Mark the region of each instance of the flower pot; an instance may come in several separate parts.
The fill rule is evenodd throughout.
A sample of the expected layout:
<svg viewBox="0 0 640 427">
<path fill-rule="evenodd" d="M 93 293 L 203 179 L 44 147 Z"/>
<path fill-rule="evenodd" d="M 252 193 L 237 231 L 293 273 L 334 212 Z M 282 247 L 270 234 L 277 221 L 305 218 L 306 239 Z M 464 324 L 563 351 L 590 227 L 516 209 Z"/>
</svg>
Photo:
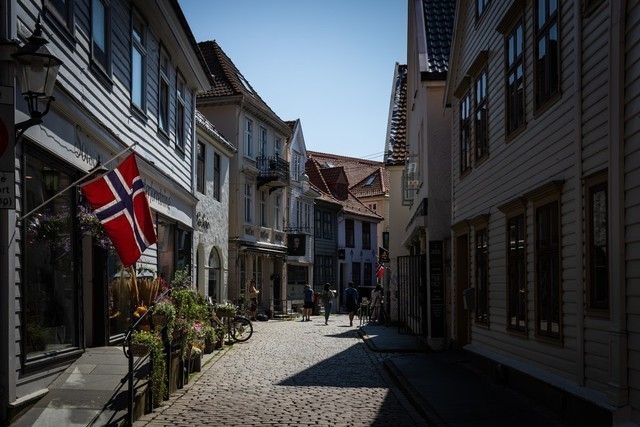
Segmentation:
<svg viewBox="0 0 640 427">
<path fill-rule="evenodd" d="M 153 322 L 154 326 L 158 327 L 162 327 L 166 326 L 169 317 L 163 314 L 153 314 Z"/>
<path fill-rule="evenodd" d="M 201 371 L 201 367 L 202 357 L 199 355 L 191 359 L 190 364 L 191 372 L 199 372 Z"/>
<path fill-rule="evenodd" d="M 147 345 L 136 343 L 131 343 L 130 346 L 130 350 L 134 357 L 142 357 L 146 356 L 149 352 L 149 349 Z"/>
<path fill-rule="evenodd" d="M 205 354 L 211 354 L 216 348 L 216 342 L 206 342 L 203 350 Z"/>
</svg>

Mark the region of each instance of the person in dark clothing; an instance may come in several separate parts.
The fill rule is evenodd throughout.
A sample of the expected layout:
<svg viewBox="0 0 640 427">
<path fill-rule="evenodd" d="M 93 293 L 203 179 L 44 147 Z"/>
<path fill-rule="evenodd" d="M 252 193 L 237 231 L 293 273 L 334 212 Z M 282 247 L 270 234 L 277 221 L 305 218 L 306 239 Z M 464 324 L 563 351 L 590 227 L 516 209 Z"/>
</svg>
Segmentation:
<svg viewBox="0 0 640 427">
<path fill-rule="evenodd" d="M 345 304 L 347 308 L 348 314 L 349 316 L 350 326 L 353 326 L 353 319 L 358 308 L 359 295 L 357 290 L 354 286 L 354 282 L 350 281 L 347 288 L 344 293 Z"/>
<path fill-rule="evenodd" d="M 310 286 L 311 285 L 305 284 L 304 294 L 303 317 L 302 321 L 310 321 L 310 317 L 311 311 L 313 307 L 313 291 Z"/>
</svg>

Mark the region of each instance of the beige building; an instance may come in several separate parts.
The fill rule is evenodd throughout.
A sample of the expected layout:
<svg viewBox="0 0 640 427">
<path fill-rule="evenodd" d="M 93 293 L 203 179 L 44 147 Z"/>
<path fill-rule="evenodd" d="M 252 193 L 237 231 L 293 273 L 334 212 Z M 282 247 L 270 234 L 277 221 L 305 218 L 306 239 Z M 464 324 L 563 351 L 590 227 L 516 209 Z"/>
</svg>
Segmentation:
<svg viewBox="0 0 640 427">
<path fill-rule="evenodd" d="M 497 1 L 458 1 L 445 102 L 452 105 L 452 176 L 453 272 L 451 339 L 501 374 L 511 384 L 564 412 L 573 425 L 621 425 L 626 422 L 640 423 L 640 403 L 637 289 L 640 268 L 638 196 L 639 157 L 638 116 L 640 108 L 637 64 L 640 57 L 638 22 L 640 7 L 637 1 Z"/>
<path fill-rule="evenodd" d="M 209 91 L 197 97 L 198 109 L 238 150 L 230 165 L 229 252 L 228 297 L 233 302 L 245 297 L 248 281 L 254 278 L 260 291 L 259 300 L 260 310 L 269 309 L 274 300 L 281 300 L 285 294 L 287 244 L 284 228 L 287 203 L 287 188 L 290 182 L 290 168 L 286 144 L 292 129 L 270 109 L 214 40 L 198 43 L 214 79 L 214 84 Z"/>
</svg>

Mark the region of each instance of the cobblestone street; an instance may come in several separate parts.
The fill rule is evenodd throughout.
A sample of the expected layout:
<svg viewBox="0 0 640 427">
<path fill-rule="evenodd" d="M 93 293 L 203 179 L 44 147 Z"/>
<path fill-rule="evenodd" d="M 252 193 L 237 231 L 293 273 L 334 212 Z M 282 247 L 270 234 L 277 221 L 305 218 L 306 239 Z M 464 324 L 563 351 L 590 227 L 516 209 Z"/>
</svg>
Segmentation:
<svg viewBox="0 0 640 427">
<path fill-rule="evenodd" d="M 349 327 L 347 315 L 333 315 L 326 327 L 322 316 L 313 316 L 311 322 L 291 321 L 254 322 L 254 334 L 248 342 L 235 344 L 210 360 L 202 369 L 202 373 L 152 413 L 146 415 L 136 422 L 135 426 L 190 426 L 194 425 L 255 426 L 306 426 L 310 425 L 337 426 L 404 426 L 427 425 L 420 415 L 408 402 L 383 369 L 382 362 L 389 355 L 371 351 L 359 335 L 356 327 Z"/>
</svg>

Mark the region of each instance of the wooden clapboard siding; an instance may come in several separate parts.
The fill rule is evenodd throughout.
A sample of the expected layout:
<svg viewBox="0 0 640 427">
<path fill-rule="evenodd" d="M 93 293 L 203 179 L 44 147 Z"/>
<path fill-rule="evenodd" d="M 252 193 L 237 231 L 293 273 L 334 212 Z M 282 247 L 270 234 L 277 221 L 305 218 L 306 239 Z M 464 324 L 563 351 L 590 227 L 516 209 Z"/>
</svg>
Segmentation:
<svg viewBox="0 0 640 427">
<path fill-rule="evenodd" d="M 638 2 L 628 1 L 626 13 L 626 50 L 627 61 L 625 65 L 624 132 L 624 181 L 625 243 L 625 256 L 627 307 L 628 313 L 629 397 L 633 410 L 632 418 L 636 422 L 640 422 L 640 118 L 640 33 L 638 29 L 640 25 L 640 6 Z"/>
</svg>

